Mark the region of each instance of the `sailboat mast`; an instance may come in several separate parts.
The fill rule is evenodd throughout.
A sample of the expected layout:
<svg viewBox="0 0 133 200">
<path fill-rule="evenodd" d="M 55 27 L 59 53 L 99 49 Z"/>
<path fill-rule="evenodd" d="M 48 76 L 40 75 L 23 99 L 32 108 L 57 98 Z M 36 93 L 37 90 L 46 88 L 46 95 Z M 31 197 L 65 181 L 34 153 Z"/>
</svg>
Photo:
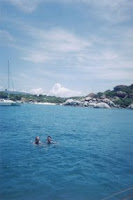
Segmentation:
<svg viewBox="0 0 133 200">
<path fill-rule="evenodd" d="M 9 80 L 10 82 L 9 77 L 9 59 L 8 61 L 8 92 L 7 90 L 8 94 L 8 100 L 9 98 Z"/>
</svg>

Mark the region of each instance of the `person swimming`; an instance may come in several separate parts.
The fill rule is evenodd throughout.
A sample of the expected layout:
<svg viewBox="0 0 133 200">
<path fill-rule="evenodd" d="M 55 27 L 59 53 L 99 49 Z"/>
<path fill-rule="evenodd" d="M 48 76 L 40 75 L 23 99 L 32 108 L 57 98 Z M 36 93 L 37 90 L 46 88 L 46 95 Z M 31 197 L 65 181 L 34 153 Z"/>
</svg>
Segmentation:
<svg viewBox="0 0 133 200">
<path fill-rule="evenodd" d="M 48 136 L 47 139 L 47 144 L 51 144 L 52 143 L 52 139 L 51 136 Z"/>
<path fill-rule="evenodd" d="M 38 137 L 35 137 L 35 142 L 33 143 L 38 145 L 41 144 L 40 137 L 36 136 Z"/>
<path fill-rule="evenodd" d="M 46 142 L 47 140 L 47 144 L 55 144 L 57 143 L 52 141 L 52 137 L 50 136 L 48 136 Z"/>
<path fill-rule="evenodd" d="M 38 145 L 42 144 L 43 145 L 44 144 L 44 146 L 47 142 L 47 144 L 56 144 L 56 142 L 52 141 L 52 137 L 50 136 L 47 137 L 46 142 L 45 144 L 44 142 L 43 144 L 40 140 L 40 138 L 41 137 L 37 136 L 35 137 L 35 141 L 32 143 Z"/>
</svg>

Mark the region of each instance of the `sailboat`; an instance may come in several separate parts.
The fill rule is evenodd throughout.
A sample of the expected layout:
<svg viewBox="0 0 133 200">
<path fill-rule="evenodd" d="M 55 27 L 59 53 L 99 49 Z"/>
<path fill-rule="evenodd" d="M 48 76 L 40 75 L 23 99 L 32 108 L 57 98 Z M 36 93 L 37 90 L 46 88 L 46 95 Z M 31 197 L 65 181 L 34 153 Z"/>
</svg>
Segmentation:
<svg viewBox="0 0 133 200">
<path fill-rule="evenodd" d="M 9 92 L 10 84 L 10 77 L 9 64 L 9 60 L 8 63 L 8 86 L 7 95 L 7 99 L 0 99 L 0 106 L 19 106 L 20 104 L 21 103 L 11 100 L 10 99 L 10 90 Z"/>
</svg>

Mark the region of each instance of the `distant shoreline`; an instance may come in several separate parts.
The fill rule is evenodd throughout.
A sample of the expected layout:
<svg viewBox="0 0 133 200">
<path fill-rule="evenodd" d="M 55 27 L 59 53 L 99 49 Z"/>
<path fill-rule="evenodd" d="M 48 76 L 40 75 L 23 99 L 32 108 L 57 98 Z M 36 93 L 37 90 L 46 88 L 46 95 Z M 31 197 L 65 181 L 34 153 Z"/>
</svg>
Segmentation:
<svg viewBox="0 0 133 200">
<path fill-rule="evenodd" d="M 36 102 L 32 104 L 41 105 L 58 105 L 56 103 L 52 103 L 46 102 L 42 103 L 44 102 Z"/>
<path fill-rule="evenodd" d="M 112 107 L 121 108 L 129 108 L 133 109 L 133 84 L 129 85 L 131 86 L 123 85 L 118 85 L 113 88 L 113 90 L 106 90 L 105 92 L 91 93 L 85 96 L 69 97 L 61 97 L 42 95 L 44 94 L 36 95 L 24 93 L 14 92 L 16 93 L 9 91 L 1 91 L 0 94 L 0 99 L 8 99 L 19 102 L 26 103 L 31 103 L 41 105 L 67 105 L 74 106 L 97 107 L 97 108 L 101 107 L 108 108 Z"/>
</svg>

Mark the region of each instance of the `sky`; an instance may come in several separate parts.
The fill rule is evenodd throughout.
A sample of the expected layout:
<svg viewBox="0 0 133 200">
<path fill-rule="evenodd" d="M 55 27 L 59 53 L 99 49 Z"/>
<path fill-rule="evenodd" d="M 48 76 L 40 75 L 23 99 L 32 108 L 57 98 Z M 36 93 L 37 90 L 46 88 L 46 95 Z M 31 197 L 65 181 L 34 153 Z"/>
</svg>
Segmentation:
<svg viewBox="0 0 133 200">
<path fill-rule="evenodd" d="M 13 83 L 15 91 L 29 92 L 35 94 L 44 94 L 64 97 L 86 95 L 92 92 L 96 93 L 105 91 L 121 84 L 129 85 L 133 83 L 133 0 L 51 0 L 0 0 L 0 90 L 4 90 L 7 88 L 8 60 L 9 60 Z"/>
</svg>

